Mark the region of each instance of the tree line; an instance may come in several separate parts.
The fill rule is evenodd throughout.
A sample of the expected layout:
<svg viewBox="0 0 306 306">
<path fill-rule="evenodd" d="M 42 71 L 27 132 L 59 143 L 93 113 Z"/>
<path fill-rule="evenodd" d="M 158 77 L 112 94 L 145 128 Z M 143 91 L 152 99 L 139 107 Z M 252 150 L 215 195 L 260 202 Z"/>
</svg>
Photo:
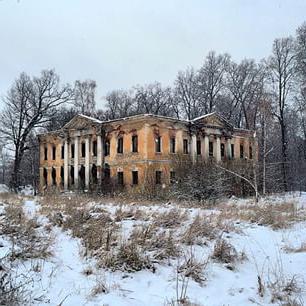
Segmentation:
<svg viewBox="0 0 306 306">
<path fill-rule="evenodd" d="M 15 188 L 22 183 L 34 183 L 37 178 L 37 161 L 32 160 L 37 154 L 36 134 L 41 130 L 50 131 L 58 129 L 71 119 L 78 112 L 104 120 L 109 120 L 137 114 L 148 113 L 179 118 L 190 119 L 212 112 L 218 112 L 236 127 L 255 130 L 258 138 L 260 151 L 258 169 L 260 180 L 260 187 L 262 192 L 299 189 L 306 190 L 306 22 L 296 30 L 295 36 L 274 39 L 270 55 L 258 62 L 253 59 L 244 59 L 238 63 L 233 60 L 229 54 L 219 54 L 212 50 L 204 59 L 201 67 L 190 67 L 177 73 L 172 86 L 165 86 L 158 82 L 144 85 L 137 85 L 128 89 L 116 89 L 106 95 L 103 109 L 96 109 L 96 82 L 92 80 L 76 81 L 74 85 L 62 84 L 58 75 L 52 70 L 44 70 L 39 77 L 31 77 L 24 73 L 19 76 L 3 98 L 5 107 L 1 114 L 1 145 L 2 181 L 10 177 L 10 185 Z"/>
</svg>

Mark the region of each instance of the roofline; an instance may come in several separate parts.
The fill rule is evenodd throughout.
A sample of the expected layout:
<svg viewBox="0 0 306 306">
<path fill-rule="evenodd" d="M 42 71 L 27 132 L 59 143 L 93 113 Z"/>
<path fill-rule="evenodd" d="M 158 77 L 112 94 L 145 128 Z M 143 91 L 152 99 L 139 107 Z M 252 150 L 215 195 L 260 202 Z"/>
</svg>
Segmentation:
<svg viewBox="0 0 306 306">
<path fill-rule="evenodd" d="M 155 118 L 162 119 L 174 122 L 179 122 L 185 124 L 194 124 L 199 120 L 208 117 L 212 115 L 215 115 L 224 121 L 236 131 L 247 132 L 253 132 L 254 134 L 254 130 L 239 128 L 234 127 L 230 122 L 221 115 L 216 112 L 212 112 L 195 118 L 190 120 L 176 118 L 167 116 L 159 115 L 148 113 L 144 114 L 140 114 L 124 117 L 116 119 L 106 120 L 102 121 L 98 119 L 82 114 L 78 114 L 76 115 L 60 129 L 43 133 L 38 134 L 37 137 L 42 136 L 48 134 L 57 134 L 63 132 L 64 132 L 66 126 L 73 120 L 77 117 L 81 117 L 94 122 L 95 124 L 104 125 L 110 123 L 131 120 L 135 119 L 148 118 Z"/>
<path fill-rule="evenodd" d="M 180 122 L 185 123 L 189 123 L 190 121 L 188 120 L 180 119 L 172 117 L 167 116 L 159 115 L 148 113 L 144 114 L 140 114 L 124 117 L 121 118 L 108 120 L 102 121 L 102 124 L 112 123 L 113 122 L 131 120 L 141 118 L 149 117 L 154 118 L 164 119 L 166 120 Z"/>
</svg>

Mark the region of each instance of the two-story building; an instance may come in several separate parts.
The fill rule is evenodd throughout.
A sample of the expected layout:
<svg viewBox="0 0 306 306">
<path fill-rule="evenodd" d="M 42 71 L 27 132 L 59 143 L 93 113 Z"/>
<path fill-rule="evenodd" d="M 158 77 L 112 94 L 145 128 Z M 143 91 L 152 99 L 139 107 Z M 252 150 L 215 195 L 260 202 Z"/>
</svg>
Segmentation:
<svg viewBox="0 0 306 306">
<path fill-rule="evenodd" d="M 198 160 L 213 160 L 217 162 L 224 160 L 246 158 L 250 159 L 257 158 L 257 143 L 253 131 L 235 128 L 221 116 L 215 113 L 211 113 L 189 121 L 149 114 L 138 115 L 109 121 L 102 121 L 83 115 L 78 115 L 59 130 L 39 135 L 40 149 L 40 185 L 41 191 L 54 185 L 60 190 L 94 189 L 102 184 L 104 179 L 111 179 L 119 185 L 130 187 L 142 185 L 148 178 L 148 169 L 154 168 L 154 184 L 169 184 L 175 177 L 175 169 L 173 169 L 173 161 L 176 156 L 181 155 L 189 157 L 194 163 Z"/>
</svg>

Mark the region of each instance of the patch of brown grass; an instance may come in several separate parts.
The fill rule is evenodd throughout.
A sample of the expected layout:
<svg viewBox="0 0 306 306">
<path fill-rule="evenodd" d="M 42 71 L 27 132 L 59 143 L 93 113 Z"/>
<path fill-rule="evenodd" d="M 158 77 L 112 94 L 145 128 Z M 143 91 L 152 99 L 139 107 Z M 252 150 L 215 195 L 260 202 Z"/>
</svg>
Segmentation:
<svg viewBox="0 0 306 306">
<path fill-rule="evenodd" d="M 0 227 L 3 234 L 7 235 L 11 240 L 13 247 L 10 256 L 12 260 L 19 259 L 24 259 L 45 258 L 50 257 L 52 253 L 51 249 L 53 242 L 53 238 L 50 233 L 45 232 L 39 223 L 38 223 L 36 218 L 28 218 L 24 213 L 21 204 L 17 203 L 18 204 L 9 204 L 5 206 L 5 217 Z"/>
<path fill-rule="evenodd" d="M 170 228 L 176 228 L 183 224 L 182 223 L 188 219 L 188 215 L 186 211 L 177 208 L 173 208 L 169 210 L 169 211 L 161 213 L 155 215 L 154 218 L 153 223 L 154 221 L 155 226 L 159 227 Z"/>
<path fill-rule="evenodd" d="M 214 239 L 217 235 L 219 231 L 212 215 L 208 216 L 201 216 L 198 214 L 193 220 L 192 222 L 183 233 L 182 236 L 181 241 L 186 244 L 188 245 L 192 245 L 196 244 L 200 245 L 204 244 L 203 239 L 204 238 L 208 238 L 206 239 L 210 240 Z"/>
</svg>

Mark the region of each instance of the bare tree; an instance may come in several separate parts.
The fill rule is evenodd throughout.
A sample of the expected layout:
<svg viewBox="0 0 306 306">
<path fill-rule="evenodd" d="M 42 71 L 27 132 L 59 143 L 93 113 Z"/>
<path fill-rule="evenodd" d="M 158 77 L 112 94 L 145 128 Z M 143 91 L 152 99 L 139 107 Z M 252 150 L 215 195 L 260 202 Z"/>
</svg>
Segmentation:
<svg viewBox="0 0 306 306">
<path fill-rule="evenodd" d="M 132 91 L 122 90 L 114 90 L 107 94 L 106 98 L 106 109 L 104 115 L 107 119 L 113 119 L 120 118 L 132 115 L 135 113 L 134 107 L 133 102 L 134 104 L 132 93 Z"/>
<path fill-rule="evenodd" d="M 166 116 L 171 116 L 175 115 L 173 107 L 173 102 L 172 91 L 170 87 L 163 87 L 160 83 L 157 82 L 143 86 L 136 86 L 135 89 L 135 97 L 134 95 L 135 103 L 136 113 L 149 113 Z"/>
<path fill-rule="evenodd" d="M 297 56 L 298 70 L 302 78 L 303 83 L 303 87 L 306 87 L 306 22 L 305 22 L 297 29 L 296 46 Z"/>
<path fill-rule="evenodd" d="M 24 73 L 14 82 L 6 97 L 4 98 L 5 108 L 0 117 L 1 121 L 0 131 L 7 142 L 8 147 L 14 151 L 13 168 L 10 186 L 16 190 L 19 183 L 19 173 L 21 164 L 24 154 L 28 148 L 28 142 L 30 134 L 34 132 L 36 128 L 41 127 L 46 124 L 55 113 L 60 105 L 70 100 L 72 96 L 72 91 L 68 85 L 60 86 L 59 76 L 52 70 L 44 70 L 39 77 L 35 77 L 31 78 Z"/>
<path fill-rule="evenodd" d="M 258 106 L 264 92 L 263 88 L 264 80 L 264 72 L 263 67 L 258 65 L 252 60 L 244 60 L 239 64 L 231 62 L 228 69 L 228 74 L 227 87 L 231 96 L 231 109 L 227 116 L 228 119 L 232 119 L 235 117 L 234 121 L 237 126 L 246 128 L 247 129 L 254 129 L 258 110 Z"/>
<path fill-rule="evenodd" d="M 201 96 L 200 90 L 198 84 L 198 76 L 193 68 L 189 68 L 185 71 L 180 71 L 177 76 L 175 83 L 175 87 L 174 91 L 175 95 L 175 99 L 179 105 L 179 106 L 184 117 L 185 117 L 189 120 L 201 115 L 204 114 L 205 110 L 201 108 L 200 100 Z"/>
<path fill-rule="evenodd" d="M 204 65 L 199 69 L 198 78 L 200 93 L 202 97 L 201 102 L 203 106 L 205 113 L 209 113 L 214 111 L 219 98 L 225 85 L 225 76 L 227 68 L 230 58 L 228 54 L 220 55 L 216 55 L 215 51 L 210 51 L 205 60 Z"/>
<path fill-rule="evenodd" d="M 274 108 L 273 113 L 279 122 L 281 134 L 282 164 L 282 173 L 284 190 L 288 191 L 287 170 L 288 157 L 287 150 L 287 130 L 286 113 L 288 109 L 288 95 L 292 92 L 294 83 L 294 77 L 297 70 L 296 61 L 295 45 L 292 37 L 288 37 L 286 38 L 276 39 L 273 44 L 272 55 L 268 60 L 268 65 L 271 83 L 271 88 L 274 98 Z"/>
<path fill-rule="evenodd" d="M 96 86 L 96 82 L 92 80 L 88 80 L 82 81 L 77 80 L 75 83 L 74 90 L 74 101 L 73 101 L 76 108 L 80 113 L 85 114 L 89 116 L 93 116 L 95 115 L 96 107 L 95 94 Z"/>
</svg>

